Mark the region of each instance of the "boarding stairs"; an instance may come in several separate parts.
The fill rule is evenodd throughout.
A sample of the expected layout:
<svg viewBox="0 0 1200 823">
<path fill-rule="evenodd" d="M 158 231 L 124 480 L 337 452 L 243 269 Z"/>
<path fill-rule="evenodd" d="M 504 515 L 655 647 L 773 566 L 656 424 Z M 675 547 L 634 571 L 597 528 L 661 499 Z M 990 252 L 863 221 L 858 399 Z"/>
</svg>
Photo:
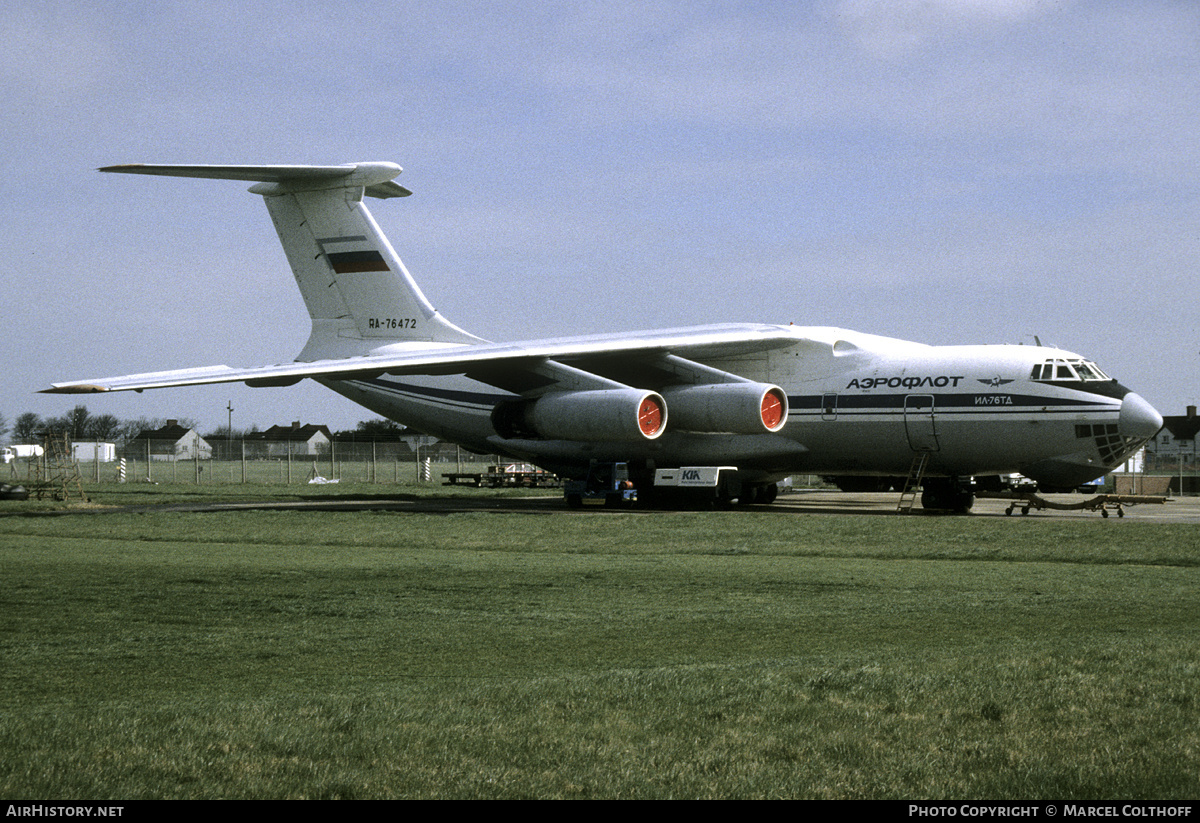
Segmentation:
<svg viewBox="0 0 1200 823">
<path fill-rule="evenodd" d="M 922 451 L 915 456 L 905 481 L 897 507 L 897 512 L 905 514 L 911 513 L 921 486 L 930 455 L 930 451 Z"/>
<path fill-rule="evenodd" d="M 39 500 L 48 498 L 61 501 L 66 501 L 76 497 L 84 502 L 90 502 L 83 490 L 78 462 L 72 454 L 69 438 L 65 433 L 53 434 L 49 432 L 46 436 L 43 454 L 40 458 L 32 458 L 34 474 L 27 486 L 32 496 Z"/>
</svg>

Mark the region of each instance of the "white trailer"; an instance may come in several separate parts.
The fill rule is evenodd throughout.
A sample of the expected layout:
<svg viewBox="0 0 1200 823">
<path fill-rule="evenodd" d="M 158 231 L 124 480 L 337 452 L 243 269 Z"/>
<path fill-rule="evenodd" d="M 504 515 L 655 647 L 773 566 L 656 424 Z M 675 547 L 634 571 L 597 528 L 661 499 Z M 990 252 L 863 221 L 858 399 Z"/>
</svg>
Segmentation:
<svg viewBox="0 0 1200 823">
<path fill-rule="evenodd" d="M 13 444 L 0 450 L 0 458 L 5 463 L 10 463 L 17 458 L 28 458 L 41 457 L 44 453 L 43 447 L 39 445 Z"/>
<path fill-rule="evenodd" d="M 736 473 L 738 467 L 728 466 L 700 466 L 656 470 L 654 485 L 658 487 L 691 488 L 717 488 L 720 484 L 723 472 Z"/>
<path fill-rule="evenodd" d="M 737 474 L 737 466 L 691 466 L 655 470 L 654 485 L 654 497 L 668 503 L 683 504 L 691 503 L 695 504 L 728 501 L 741 496 L 741 486 Z"/>
<path fill-rule="evenodd" d="M 77 461 L 94 462 L 111 462 L 116 461 L 115 444 L 107 442 L 77 442 L 72 444 L 72 458 Z"/>
</svg>

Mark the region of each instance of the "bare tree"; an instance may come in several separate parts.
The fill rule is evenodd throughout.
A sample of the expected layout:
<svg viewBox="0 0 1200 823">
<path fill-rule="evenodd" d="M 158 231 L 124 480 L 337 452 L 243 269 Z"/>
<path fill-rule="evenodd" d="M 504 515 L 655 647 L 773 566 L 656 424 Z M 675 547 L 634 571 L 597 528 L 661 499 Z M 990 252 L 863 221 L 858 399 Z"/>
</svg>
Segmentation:
<svg viewBox="0 0 1200 823">
<path fill-rule="evenodd" d="M 41 418 L 35 413 L 27 412 L 18 416 L 13 427 L 13 441 L 20 443 L 36 443 L 39 438 L 39 433 L 44 429 L 45 425 Z"/>
<path fill-rule="evenodd" d="M 394 421 L 380 418 L 358 422 L 355 432 L 370 436 L 396 435 L 406 431 L 405 427 Z"/>
<path fill-rule="evenodd" d="M 84 439 L 99 441 L 113 441 L 121 429 L 121 421 L 113 415 L 109 414 L 90 416 L 86 422 L 83 432 Z"/>
<path fill-rule="evenodd" d="M 123 420 L 118 430 L 117 435 L 125 444 L 129 444 L 133 440 L 143 431 L 149 431 L 161 428 L 166 422 L 159 418 L 149 418 L 143 417 L 141 418 Z"/>
</svg>

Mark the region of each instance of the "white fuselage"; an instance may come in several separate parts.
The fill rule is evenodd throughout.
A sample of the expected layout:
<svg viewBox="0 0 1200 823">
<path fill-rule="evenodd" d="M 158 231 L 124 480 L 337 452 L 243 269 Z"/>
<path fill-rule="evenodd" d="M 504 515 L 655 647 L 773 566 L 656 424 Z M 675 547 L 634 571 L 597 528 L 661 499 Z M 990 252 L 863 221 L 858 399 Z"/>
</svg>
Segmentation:
<svg viewBox="0 0 1200 823">
<path fill-rule="evenodd" d="M 658 440 L 606 442 L 501 438 L 489 419 L 495 404 L 513 396 L 462 377 L 382 377 L 365 380 L 322 380 L 330 388 L 383 415 L 476 451 L 530 460 L 560 473 L 577 474 L 592 460 L 648 460 L 660 466 L 735 465 L 749 475 L 767 479 L 795 473 L 905 475 L 917 453 L 929 453 L 928 474 L 962 476 L 1019 472 L 1053 485 L 1074 485 L 1101 475 L 1126 458 L 1130 449 L 1154 433 L 1162 422 L 1149 406 L 1112 379 L 1035 380 L 1030 377 L 1036 365 L 1053 360 L 1082 360 L 1069 352 L 1034 346 L 931 346 L 839 330 L 797 329 L 797 335 L 837 338 L 824 352 L 804 344 L 741 358 L 702 361 L 707 365 L 753 380 L 777 384 L 786 391 L 790 407 L 786 426 L 777 434 L 747 435 L 677 431 L 670 427 Z"/>
</svg>

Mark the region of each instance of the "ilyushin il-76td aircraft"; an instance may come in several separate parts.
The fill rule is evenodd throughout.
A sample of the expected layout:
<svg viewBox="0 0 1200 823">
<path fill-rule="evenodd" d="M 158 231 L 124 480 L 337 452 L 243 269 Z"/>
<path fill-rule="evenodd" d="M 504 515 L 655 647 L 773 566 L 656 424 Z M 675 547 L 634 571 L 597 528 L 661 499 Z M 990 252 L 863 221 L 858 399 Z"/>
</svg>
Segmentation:
<svg viewBox="0 0 1200 823">
<path fill-rule="evenodd" d="M 1071 487 L 1095 479 L 1122 463 L 1161 428 L 1163 418 L 1151 405 L 1080 355 L 1048 347 L 1016 345 L 935 346 L 827 327 L 759 324 L 730 324 L 495 343 L 476 337 L 445 319 L 426 298 L 362 202 L 364 197 L 393 198 L 411 194 L 393 180 L 402 170 L 394 163 L 375 162 L 329 166 L 119 165 L 100 171 L 248 181 L 265 202 L 312 320 L 312 334 L 293 363 L 253 368 L 209 367 L 52 384 L 51 393 L 107 392 L 235 382 L 261 387 L 284 386 L 309 378 L 389 419 L 469 449 L 530 462 L 566 477 L 583 477 L 593 461 L 626 463 L 635 484 L 650 484 L 656 468 L 736 466 L 738 497 L 745 502 L 770 502 L 780 479 L 798 473 L 870 478 L 906 476 L 923 454 L 925 508 L 966 510 L 973 504 L 971 477 L 1019 473 L 1050 487 Z"/>
</svg>

